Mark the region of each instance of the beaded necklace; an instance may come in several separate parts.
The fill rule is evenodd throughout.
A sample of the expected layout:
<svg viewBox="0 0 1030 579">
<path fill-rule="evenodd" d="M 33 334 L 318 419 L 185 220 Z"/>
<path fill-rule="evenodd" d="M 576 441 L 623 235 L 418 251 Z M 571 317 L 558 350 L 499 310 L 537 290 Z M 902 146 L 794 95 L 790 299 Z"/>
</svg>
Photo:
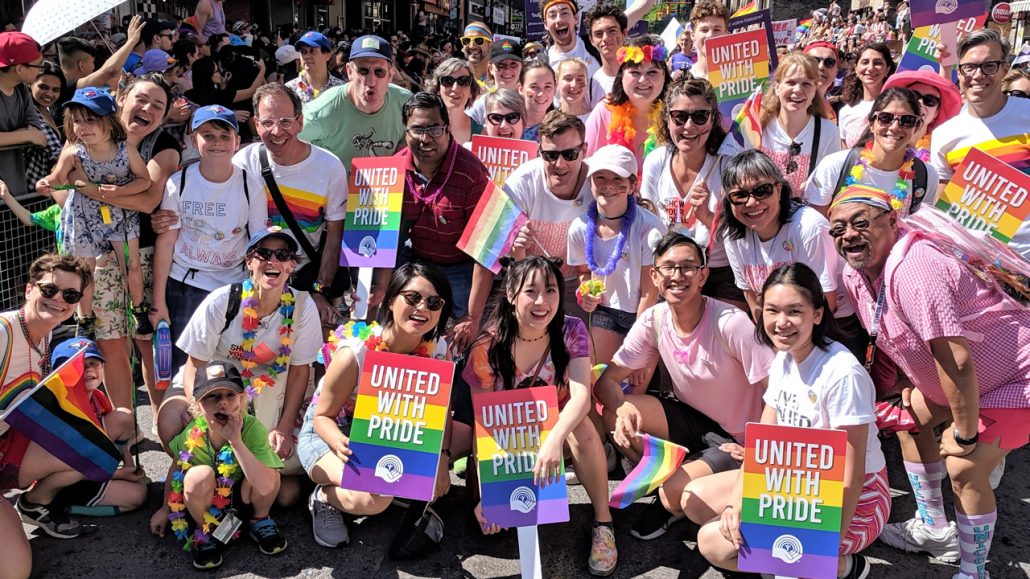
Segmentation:
<svg viewBox="0 0 1030 579">
<path fill-rule="evenodd" d="M 282 318 L 279 334 L 280 347 L 277 355 L 265 373 L 255 379 L 253 370 L 256 366 L 254 349 L 259 323 L 257 312 L 259 301 L 255 295 L 253 281 L 248 279 L 243 282 L 242 300 L 241 304 L 244 316 L 242 321 L 243 333 L 241 363 L 243 370 L 241 374 L 248 397 L 252 400 L 259 396 L 265 387 L 273 387 L 278 376 L 287 371 L 291 355 L 292 336 L 294 319 L 295 297 L 288 287 L 284 289 L 280 298 L 279 312 Z"/>
<path fill-rule="evenodd" d="M 29 368 L 31 373 L 32 367 L 32 353 L 33 351 L 40 356 L 39 373 L 44 377 L 50 373 L 50 357 L 48 354 L 50 347 L 50 341 L 49 336 L 44 339 L 42 351 L 32 340 L 30 336 L 25 310 L 22 308 L 17 311 L 17 316 L 20 328 L 29 347 Z"/>
<path fill-rule="evenodd" d="M 586 249 L 585 249 L 587 265 L 591 272 L 602 277 L 610 275 L 615 269 L 623 254 L 628 236 L 628 231 L 635 221 L 636 209 L 635 198 L 630 194 L 627 203 L 627 209 L 623 215 L 620 230 L 616 238 L 615 248 L 603 268 L 597 264 L 594 257 L 594 240 L 597 234 L 597 226 L 598 212 L 596 203 L 590 204 L 587 211 Z"/>
<path fill-rule="evenodd" d="M 215 456 L 216 487 L 210 508 L 203 514 L 203 520 L 199 522 L 192 538 L 188 537 L 188 522 L 185 517 L 184 488 L 184 478 L 187 471 L 193 466 L 194 455 L 196 448 L 208 446 L 208 441 L 204 439 L 208 426 L 204 417 L 199 416 L 184 443 L 184 448 L 179 455 L 179 469 L 172 475 L 171 488 L 168 499 L 170 526 L 178 540 L 185 541 L 184 550 L 190 550 L 192 545 L 209 541 L 211 532 L 217 527 L 231 501 L 231 494 L 234 481 L 232 477 L 239 468 L 230 445 L 226 442 Z"/>
<path fill-rule="evenodd" d="M 447 153 L 450 157 L 448 167 L 443 180 L 437 187 L 435 191 L 427 195 L 423 195 L 413 181 L 411 177 L 411 171 L 406 171 L 405 175 L 406 183 L 416 200 L 423 204 L 428 205 L 433 203 L 442 192 L 449 180 L 452 174 L 457 154 L 453 149 L 457 144 L 452 138 L 451 143 Z M 422 190 L 427 190 L 432 179 L 431 177 Z"/>
<path fill-rule="evenodd" d="M 916 153 L 914 149 L 908 148 L 905 153 L 904 161 L 898 172 L 898 176 L 890 193 L 892 209 L 899 210 L 905 207 L 906 201 L 911 191 L 911 181 L 914 176 L 913 166 Z M 850 171 L 848 176 L 845 180 L 845 187 L 861 183 L 865 173 L 872 163 L 874 159 L 871 142 L 861 151 L 859 160 Z"/>
</svg>

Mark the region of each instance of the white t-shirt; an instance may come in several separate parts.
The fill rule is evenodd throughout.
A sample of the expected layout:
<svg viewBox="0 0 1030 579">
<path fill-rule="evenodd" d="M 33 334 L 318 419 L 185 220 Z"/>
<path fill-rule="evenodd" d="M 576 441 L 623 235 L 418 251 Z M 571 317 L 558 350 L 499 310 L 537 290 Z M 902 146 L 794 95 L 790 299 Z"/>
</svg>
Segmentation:
<svg viewBox="0 0 1030 579">
<path fill-rule="evenodd" d="M 170 177 L 165 184 L 165 195 L 160 208 L 174 211 L 179 219 L 170 229 L 179 229 L 169 276 L 193 287 L 210 291 L 226 284 L 242 281 L 246 274 L 242 265 L 250 235 L 267 227 L 267 205 L 259 200 L 264 188 L 260 172 L 246 172 L 246 193 L 244 189 L 244 171 L 234 165 L 232 176 L 223 183 L 214 183 L 204 178 L 200 171 L 200 164 L 188 166 Z M 185 192 L 179 192 L 181 171 L 186 171 Z"/>
<path fill-rule="evenodd" d="M 268 159 L 277 186 L 295 218 L 311 245 L 318 251 L 321 234 L 327 221 L 341 221 L 345 219 L 348 186 L 346 169 L 338 158 L 326 149 L 312 145 L 308 157 L 299 163 L 287 166 L 277 165 L 269 154 Z M 259 152 L 262 144 L 254 143 L 240 150 L 233 158 L 233 163 L 251 174 L 261 175 Z M 266 193 L 268 217 L 271 224 L 276 225 L 287 231 L 291 231 L 279 211 L 266 187 L 262 186 L 262 190 Z M 301 245 L 300 252 L 302 256 L 298 266 L 304 265 L 309 259 Z"/>
<path fill-rule="evenodd" d="M 840 279 L 842 270 L 840 258 L 828 233 L 829 223 L 818 211 L 804 205 L 796 211 L 789 222 L 783 225 L 778 233 L 769 241 L 760 241 L 752 229 L 746 230 L 744 237 L 738 240 L 725 237 L 725 247 L 737 288 L 760 294 L 765 281 L 769 274 L 780 266 L 796 262 L 804 263 L 815 272 L 825 293 L 835 294 L 837 301 L 836 319 L 854 315 L 850 300 Z"/>
<path fill-rule="evenodd" d="M 588 77 L 593 77 L 594 73 L 600 69 L 600 64 L 596 58 L 588 51 L 582 37 L 577 36 L 575 45 L 571 51 L 567 52 L 562 52 L 555 43 L 548 48 L 548 60 L 551 68 L 557 70 L 558 63 L 567 58 L 579 58 L 585 61 L 588 65 Z"/>
<path fill-rule="evenodd" d="M 868 117 L 871 111 L 873 101 L 860 101 L 854 106 L 848 105 L 844 105 L 840 110 L 838 114 L 838 125 L 841 137 L 844 141 L 847 147 L 854 147 L 865 132 L 868 127 Z"/>
<path fill-rule="evenodd" d="M 622 256 L 611 274 L 603 278 L 606 288 L 604 306 L 636 314 L 640 299 L 640 277 L 641 267 L 653 265 L 653 251 L 667 230 L 657 216 L 638 205 L 634 222 L 630 225 Z M 567 263 L 571 266 L 586 265 L 586 243 L 587 219 L 585 214 L 579 216 L 569 228 L 568 239 Z M 604 240 L 594 236 L 594 261 L 603 268 L 615 249 L 617 236 Z"/>
<path fill-rule="evenodd" d="M 552 257 L 564 257 L 567 252 L 570 225 L 583 213 L 588 203 L 592 202 L 591 188 L 589 179 L 585 179 L 579 193 L 571 200 L 560 199 L 551 192 L 548 186 L 543 159 L 538 157 L 525 162 L 509 175 L 504 185 L 505 190 L 518 207 L 528 214 L 534 238 L 539 245 L 531 244 L 527 249 L 528 255 L 539 255 L 545 252 Z M 575 277 L 570 265 L 563 266 L 566 277 Z"/>
<path fill-rule="evenodd" d="M 836 192 L 834 190 L 851 150 L 843 150 L 829 156 L 819 163 L 804 192 L 804 197 L 810 205 L 821 206 L 829 206 Z M 860 183 L 876 187 L 889 193 L 893 191 L 900 171 L 883 171 L 870 166 L 864 169 Z M 937 194 L 939 177 L 937 172 L 930 164 L 926 164 L 927 174 L 927 185 L 921 207 L 928 207 L 934 204 Z M 912 200 L 911 192 L 905 201 L 902 216 L 909 214 Z"/>
<path fill-rule="evenodd" d="M 801 197 L 805 183 L 808 179 L 810 163 L 817 163 L 829 155 L 840 150 L 840 132 L 831 120 L 810 116 L 809 121 L 799 134 L 792 140 L 775 117 L 764 128 L 762 135 L 761 149 L 779 166 L 786 179 L 790 184 L 795 197 Z M 817 119 L 820 123 L 820 137 L 815 160 L 811 159 L 812 148 Z M 789 151 L 792 143 L 800 143 L 800 152 L 792 157 Z M 792 159 L 798 166 L 792 173 L 787 174 L 787 167 Z M 753 148 L 750 140 L 745 139 L 745 148 Z"/>
<path fill-rule="evenodd" d="M 483 94 L 476 99 L 471 107 L 467 111 L 468 115 L 472 120 L 480 125 L 485 125 L 486 119 L 486 106 L 485 102 L 486 94 Z"/>
<path fill-rule="evenodd" d="M 242 373 L 243 305 L 223 333 L 231 286 L 223 286 L 216 289 L 204 299 L 184 329 L 175 345 L 191 356 L 205 361 L 222 360 L 232 363 Z M 321 324 L 316 306 L 307 292 L 294 290 L 296 301 L 289 367 L 308 365 L 314 362 L 322 345 Z M 280 330 L 283 318 L 277 308 L 273 313 L 260 320 L 253 350 L 257 364 L 253 371 L 256 377 L 267 371 L 280 349 Z M 274 387 L 267 387 L 255 401 L 255 413 L 266 428 L 274 427 L 279 418 L 285 397 L 287 371 L 278 376 Z M 173 386 L 182 386 L 182 368 L 179 368 L 173 380 Z"/>
<path fill-rule="evenodd" d="M 603 68 L 598 68 L 596 72 L 592 75 L 591 82 L 591 105 L 594 106 L 603 101 L 606 96 L 611 93 L 615 80 L 615 76 L 606 74 Z"/>
<path fill-rule="evenodd" d="M 676 213 L 676 199 L 684 201 L 693 187 L 698 184 L 704 182 L 710 191 L 709 208 L 714 214 L 723 197 L 721 174 L 723 166 L 728 158 L 739 150 L 739 144 L 733 139 L 726 139 L 718 155 L 707 155 L 705 160 L 693 183 L 683 184 L 684 196 L 681 196 L 671 170 L 673 146 L 663 145 L 650 152 L 644 159 L 640 192 L 641 197 L 654 203 L 664 224 L 668 229 L 691 237 L 704 247 L 709 247 L 711 233 L 705 225 L 695 219 L 692 226 L 682 223 L 682 219 L 672 220 Z M 730 265 L 720 239 L 711 246 L 708 262 L 710 267 L 723 267 Z"/>
<path fill-rule="evenodd" d="M 841 343 L 831 342 L 825 351 L 817 347 L 798 365 L 788 352 L 777 352 L 769 372 L 767 389 L 764 398 L 766 404 L 776 409 L 777 424 L 825 429 L 866 424 L 868 429 L 864 470 L 866 474 L 880 472 L 886 465 L 877 435 L 879 430 L 875 427 L 875 390 L 871 378 L 856 358 Z"/>
</svg>

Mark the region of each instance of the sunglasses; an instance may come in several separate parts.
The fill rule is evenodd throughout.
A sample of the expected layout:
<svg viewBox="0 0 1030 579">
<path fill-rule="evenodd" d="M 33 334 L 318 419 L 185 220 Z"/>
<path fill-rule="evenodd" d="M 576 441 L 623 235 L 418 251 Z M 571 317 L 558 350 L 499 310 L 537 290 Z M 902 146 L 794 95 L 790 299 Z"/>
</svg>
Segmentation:
<svg viewBox="0 0 1030 579">
<path fill-rule="evenodd" d="M 468 75 L 458 77 L 448 76 L 444 76 L 440 78 L 440 84 L 446 88 L 450 88 L 457 83 L 460 87 L 466 88 L 470 86 L 472 82 L 472 77 Z"/>
<path fill-rule="evenodd" d="M 785 168 L 785 174 L 792 174 L 798 170 L 799 166 L 795 158 L 801 151 L 801 143 L 799 143 L 792 141 L 788 149 L 789 158 Z"/>
<path fill-rule="evenodd" d="M 520 122 L 522 118 L 521 112 L 512 112 L 507 114 L 495 113 L 491 113 L 487 114 L 486 118 L 489 123 L 493 125 L 498 126 L 502 124 L 502 122 L 507 122 L 510 126 Z"/>
<path fill-rule="evenodd" d="M 741 206 L 746 204 L 749 198 L 753 197 L 757 202 L 771 197 L 775 193 L 776 183 L 767 183 L 755 186 L 752 190 L 735 190 L 728 193 L 728 198 L 733 205 Z"/>
<path fill-rule="evenodd" d="M 558 160 L 559 156 L 570 162 L 576 160 L 580 157 L 582 150 L 582 144 L 576 147 L 564 150 L 556 151 L 550 151 L 540 150 L 540 154 L 543 159 L 548 162 L 555 162 Z"/>
<path fill-rule="evenodd" d="M 832 68 L 837 65 L 837 59 L 832 57 L 827 57 L 821 58 L 817 57 L 813 57 L 816 62 L 821 65 L 825 68 Z"/>
<path fill-rule="evenodd" d="M 917 115 L 907 114 L 897 115 L 887 112 L 877 112 L 870 115 L 869 120 L 877 122 L 884 126 L 889 126 L 897 121 L 902 128 L 916 128 L 921 122 L 921 118 Z"/>
<path fill-rule="evenodd" d="M 1024 91 L 1018 90 L 1009 90 L 1004 93 L 1008 96 L 1019 98 L 1030 98 L 1030 94 Z"/>
<path fill-rule="evenodd" d="M 915 93 L 917 99 L 925 106 L 929 108 L 934 108 L 938 107 L 941 103 L 941 98 L 930 94 L 925 94 Z"/>
<path fill-rule="evenodd" d="M 269 261 L 274 256 L 278 261 L 283 262 L 291 261 L 296 259 L 296 254 L 290 250 L 285 248 L 274 249 L 266 248 L 256 248 L 251 251 L 251 255 L 262 261 Z"/>
<path fill-rule="evenodd" d="M 670 118 L 676 126 L 682 126 L 686 124 L 689 118 L 695 126 L 702 126 L 708 123 L 712 115 L 712 111 L 708 109 L 702 109 L 693 111 L 679 110 L 671 110 L 669 113 Z"/>
<path fill-rule="evenodd" d="M 64 301 L 69 304 L 76 304 L 82 299 L 83 293 L 77 290 L 71 289 L 62 289 L 53 283 L 39 282 L 32 284 L 38 288 L 43 297 L 49 299 L 54 298 L 59 292 Z"/>
<path fill-rule="evenodd" d="M 462 37 L 461 42 L 463 46 L 468 46 L 474 44 L 477 46 L 482 46 L 489 40 L 484 37 L 480 36 L 474 37 Z"/>
<path fill-rule="evenodd" d="M 381 79 L 386 78 L 389 73 L 388 69 L 382 68 L 373 68 L 359 67 L 356 69 L 359 76 L 363 77 L 367 77 L 370 73 L 374 73 L 376 77 Z"/>
<path fill-rule="evenodd" d="M 409 306 L 416 307 L 424 300 L 428 310 L 435 312 L 441 310 L 446 303 L 444 299 L 438 296 L 432 296 L 426 297 L 416 291 L 406 291 L 399 294 Z"/>
</svg>

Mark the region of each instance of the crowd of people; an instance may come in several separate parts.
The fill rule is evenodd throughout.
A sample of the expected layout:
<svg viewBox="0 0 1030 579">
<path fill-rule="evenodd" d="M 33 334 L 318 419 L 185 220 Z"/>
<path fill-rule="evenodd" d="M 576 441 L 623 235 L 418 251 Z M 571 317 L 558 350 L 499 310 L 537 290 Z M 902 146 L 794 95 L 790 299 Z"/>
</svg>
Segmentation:
<svg viewBox="0 0 1030 579">
<path fill-rule="evenodd" d="M 93 483 L 18 430 L 0 422 L 0 491 L 17 491 L 0 500 L 0 538 L 8 552 L 0 576 L 28 577 L 33 559 L 22 521 L 60 539 L 82 534 L 76 515 L 113 515 L 145 506 L 146 475 L 132 466 L 129 448 L 143 437 L 132 416 L 137 364 L 154 410 L 153 434 L 173 460 L 149 530 L 186 542 L 196 569 L 218 568 L 228 543 L 245 531 L 268 557 L 283 553 L 288 542 L 271 515 L 307 501 L 315 543 L 330 549 L 350 542 L 348 520 L 381 514 L 395 499 L 342 485 L 361 370 L 367 350 L 456 361 L 454 389 L 433 497 L 448 494 L 452 469 L 476 490 L 471 394 L 555 384 L 561 413 L 535 458 L 536 478 L 551 482 L 567 459 L 567 480 L 584 485 L 593 511 L 587 569 L 597 577 L 615 573 L 619 557 L 613 526 L 629 525 L 636 540 L 654 540 L 684 517 L 699 525 L 698 549 L 713 566 L 736 571 L 740 549 L 745 425 L 749 422 L 838 429 L 848 433 L 837 576 L 867 578 L 871 566 L 861 552 L 875 540 L 958 564 L 955 579 L 984 579 L 999 508 L 993 496 L 1009 452 L 1030 443 L 1030 311 L 1025 304 L 1028 267 L 1002 280 L 958 257 L 949 229 L 917 226 L 974 146 L 1024 172 L 1030 171 L 1030 72 L 1010 65 L 1011 45 L 997 31 L 981 28 L 959 39 L 955 70 L 896 72 L 898 38 L 910 33 L 904 0 L 892 26 L 885 13 L 845 15 L 835 0 L 780 61 L 762 98 L 759 137 L 737 137 L 720 111 L 705 55 L 705 41 L 728 33 L 730 13 L 718 0 L 697 1 L 676 47 L 652 35 L 626 36 L 654 0 L 623 8 L 603 1 L 582 14 L 575 0 L 542 1 L 546 41 L 522 44 L 471 21 L 458 39 L 282 29 L 274 36 L 240 21 L 228 28 L 220 1 L 204 0 L 183 23 L 134 16 L 101 45 L 69 36 L 43 47 L 21 31 L 0 32 L 0 199 L 24 224 L 54 230 L 57 249 L 31 263 L 22 307 L 0 314 L 0 391 L 40 378 L 83 349 L 86 383 L 97 416 L 126 459 L 108 483 Z M 351 165 L 355 158 L 396 156 L 406 168 L 397 264 L 375 270 L 369 295 L 358 297 L 350 269 L 339 266 Z M 502 188 L 528 217 L 497 276 L 457 246 L 492 176 L 470 147 L 473 135 L 535 141 L 539 154 L 509 174 Z M 641 460 L 643 433 L 687 447 L 689 456 L 633 522 L 609 510 L 609 474 Z M 918 513 L 889 525 L 891 498 L 881 440 L 897 434 Z M 402 526 L 390 553 L 399 557 L 425 554 L 403 535 L 442 525 L 431 503 L 408 502 L 414 524 Z M 155 379 L 154 331 L 170 326 L 173 376 L 163 390 Z M 1017 259 L 1030 259 L 1030 226 L 1022 224 L 1009 244 Z M 29 190 L 53 201 L 44 211 L 28 212 L 18 201 Z M 503 530 L 476 503 L 468 505 L 486 535 Z M 955 493 L 950 521 L 941 488 L 948 477 Z M 350 319 L 350 307 L 364 298 L 367 320 Z M 52 335 L 67 322 L 76 336 L 60 343 Z"/>
</svg>

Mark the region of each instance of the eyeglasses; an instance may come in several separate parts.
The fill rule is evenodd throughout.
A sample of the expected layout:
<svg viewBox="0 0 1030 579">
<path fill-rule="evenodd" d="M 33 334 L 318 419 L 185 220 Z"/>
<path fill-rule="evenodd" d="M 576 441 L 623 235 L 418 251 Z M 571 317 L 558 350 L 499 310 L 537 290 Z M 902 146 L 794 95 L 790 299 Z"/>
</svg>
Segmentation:
<svg viewBox="0 0 1030 579">
<path fill-rule="evenodd" d="M 849 223 L 838 223 L 832 226 L 829 230 L 829 235 L 833 238 L 839 238 L 844 235 L 849 227 L 860 233 L 869 229 L 873 221 L 874 221 L 890 212 L 885 210 L 870 219 L 862 217 L 856 219 Z"/>
<path fill-rule="evenodd" d="M 925 106 L 929 108 L 934 108 L 938 107 L 941 103 L 941 98 L 930 94 L 925 94 L 915 93 L 917 99 Z"/>
<path fill-rule="evenodd" d="M 1007 61 L 1001 60 L 996 60 L 992 61 L 987 61 L 979 63 L 962 63 L 958 65 L 958 67 L 961 73 L 966 76 L 973 76 L 977 70 L 981 70 L 984 75 L 990 76 L 996 74 Z"/>
<path fill-rule="evenodd" d="M 41 64 L 34 64 L 26 63 L 21 65 L 22 66 L 39 69 L 43 69 L 45 67 Z"/>
<path fill-rule="evenodd" d="M 486 38 L 481 36 L 471 37 L 461 37 L 461 42 L 463 46 L 468 46 L 474 44 L 477 46 L 483 46 L 489 40 Z"/>
<path fill-rule="evenodd" d="M 82 299 L 83 293 L 77 290 L 71 289 L 63 289 L 52 283 L 42 282 L 35 282 L 33 285 L 38 288 L 43 297 L 49 299 L 54 298 L 59 292 L 64 301 L 69 304 L 76 304 Z"/>
<path fill-rule="evenodd" d="M 788 152 L 789 157 L 785 169 L 786 174 L 791 174 L 798 170 L 799 166 L 795 158 L 801 151 L 801 143 L 799 143 L 792 141 L 789 147 Z"/>
<path fill-rule="evenodd" d="M 510 125 L 518 124 L 522 118 L 521 112 L 512 112 L 507 114 L 495 113 L 491 113 L 487 114 L 486 118 L 489 123 L 493 125 L 498 126 L 502 124 L 502 122 L 506 122 Z"/>
<path fill-rule="evenodd" d="M 376 77 L 381 79 L 386 78 L 389 73 L 388 69 L 382 68 L 375 68 L 357 67 L 356 70 L 359 76 L 364 77 L 368 76 L 370 73 L 374 73 Z"/>
<path fill-rule="evenodd" d="M 269 261 L 274 256 L 277 261 L 284 262 L 291 261 L 296 259 L 296 254 L 290 250 L 285 248 L 273 249 L 260 247 L 252 250 L 251 255 L 262 261 Z"/>
<path fill-rule="evenodd" d="M 663 278 L 673 278 L 677 273 L 687 277 L 692 276 L 705 266 L 699 265 L 687 264 L 689 265 L 662 265 L 655 268 Z"/>
<path fill-rule="evenodd" d="M 707 125 L 712 115 L 712 111 L 708 109 L 701 109 L 692 111 L 680 110 L 673 110 L 669 111 L 670 118 L 676 126 L 682 126 L 686 124 L 688 119 L 692 121 L 694 125 L 699 126 Z"/>
<path fill-rule="evenodd" d="M 442 309 L 446 303 L 444 299 L 438 296 L 432 296 L 426 297 L 416 291 L 404 291 L 399 294 L 409 306 L 416 307 L 424 300 L 426 306 L 429 311 L 438 311 Z"/>
<path fill-rule="evenodd" d="M 1024 91 L 1020 90 L 1008 90 L 1003 92 L 1008 96 L 1019 98 L 1030 98 L 1030 94 Z"/>
<path fill-rule="evenodd" d="M 421 138 L 428 135 L 431 138 L 438 138 L 444 134 L 447 130 L 448 126 L 432 126 L 430 127 L 415 127 L 406 129 L 406 132 L 414 138 Z"/>
<path fill-rule="evenodd" d="M 289 130 L 293 128 L 298 118 L 297 116 L 293 117 L 285 117 L 277 119 L 261 119 L 257 121 L 261 127 L 267 130 L 272 130 L 275 126 L 279 126 L 282 130 Z"/>
<path fill-rule="evenodd" d="M 875 112 L 868 117 L 870 121 L 875 121 L 884 126 L 889 126 L 896 121 L 903 128 L 914 128 L 920 125 L 922 120 L 919 116 L 910 114 L 897 115 L 889 112 Z"/>
<path fill-rule="evenodd" d="M 776 183 L 766 183 L 755 186 L 751 191 L 742 189 L 732 191 L 728 193 L 728 197 L 733 205 L 741 206 L 747 204 L 749 197 L 754 197 L 756 201 L 760 201 L 770 197 L 775 193 Z"/>
<path fill-rule="evenodd" d="M 830 57 L 818 58 L 820 57 L 813 57 L 817 64 L 821 65 L 825 68 L 832 68 L 836 66 L 838 62 L 836 58 Z"/>
<path fill-rule="evenodd" d="M 582 150 L 582 143 L 578 146 L 573 148 L 557 151 L 546 151 L 541 149 L 540 152 L 541 157 L 547 162 L 552 163 L 558 160 L 559 156 L 570 162 L 576 160 L 580 157 Z"/>
<path fill-rule="evenodd" d="M 537 50 L 527 50 L 529 51 L 524 51 L 524 58 L 527 59 L 532 59 L 539 55 L 541 51 Z"/>
<path fill-rule="evenodd" d="M 499 71 L 506 70 L 516 70 L 521 67 L 521 63 L 517 61 L 511 59 L 492 63 L 495 68 Z"/>
<path fill-rule="evenodd" d="M 175 35 L 172 33 L 162 33 L 158 36 L 169 38 L 171 38 Z"/>
<path fill-rule="evenodd" d="M 460 87 L 466 88 L 470 86 L 472 82 L 472 77 L 468 75 L 458 77 L 448 76 L 444 76 L 440 78 L 440 84 L 446 88 L 450 88 L 457 83 Z"/>
</svg>

